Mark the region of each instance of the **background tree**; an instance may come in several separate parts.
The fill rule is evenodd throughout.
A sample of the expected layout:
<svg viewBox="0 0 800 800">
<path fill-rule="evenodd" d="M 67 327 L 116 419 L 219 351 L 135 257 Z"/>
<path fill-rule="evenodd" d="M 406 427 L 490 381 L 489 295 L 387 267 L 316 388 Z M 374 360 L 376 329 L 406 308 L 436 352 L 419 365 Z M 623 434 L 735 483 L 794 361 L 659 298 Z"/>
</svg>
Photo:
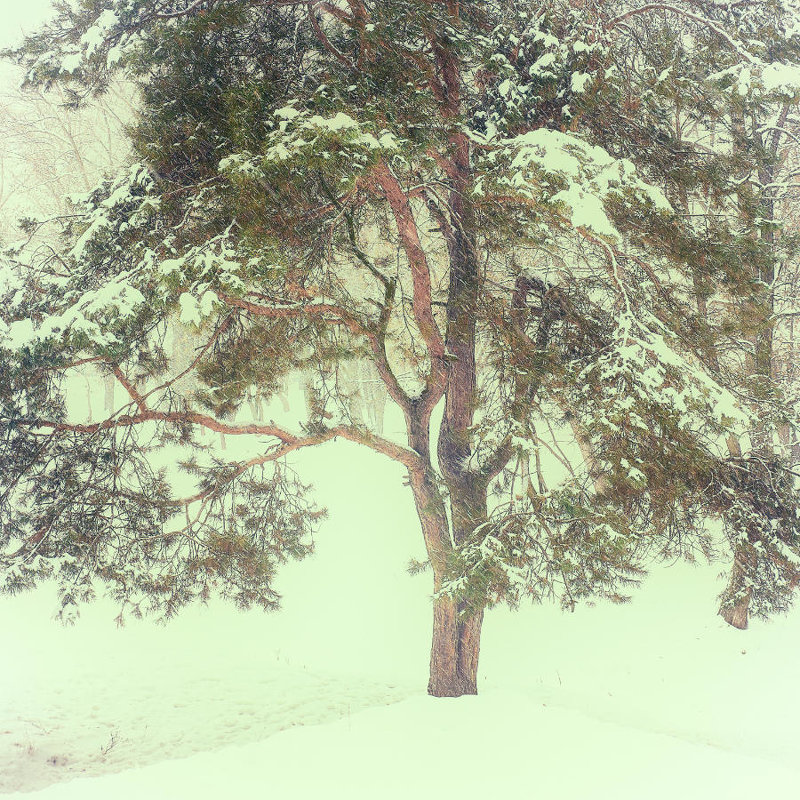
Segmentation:
<svg viewBox="0 0 800 800">
<path fill-rule="evenodd" d="M 724 217 L 702 227 L 669 199 L 698 167 L 720 169 L 697 143 L 675 136 L 657 76 L 623 67 L 647 65 L 634 22 L 654 8 L 592 3 L 361 2 L 317 3 L 258 0 L 90 0 L 77 11 L 63 5 L 55 21 L 16 53 L 34 83 L 68 80 L 76 94 L 103 91 L 113 71 L 122 69 L 139 86 L 143 105 L 131 133 L 136 163 L 90 192 L 64 224 L 65 249 L 23 269 L 16 253 L 19 282 L 7 299 L 2 346 L 2 557 L 8 590 L 19 590 L 55 573 L 66 605 L 91 597 L 95 580 L 104 581 L 118 600 L 168 615 L 216 588 L 243 604 L 276 605 L 270 581 L 276 562 L 308 553 L 318 513 L 285 459 L 292 452 L 342 437 L 373 449 L 405 466 L 433 573 L 434 619 L 429 691 L 437 696 L 475 693 L 481 624 L 487 604 L 556 595 L 568 606 L 597 592 L 619 600 L 649 556 L 709 550 L 708 513 L 728 513 L 740 487 L 724 442 L 747 422 L 746 408 L 726 386 L 730 374 L 707 358 L 719 335 L 741 329 L 741 310 L 763 303 L 750 268 L 759 248 Z M 339 378 L 343 363 L 370 360 L 406 425 L 402 442 L 380 434 L 355 417 Z M 87 363 L 119 382 L 127 403 L 104 418 L 79 423 L 71 416 L 62 376 Z M 309 416 L 298 431 L 246 417 L 247 399 L 272 397 L 291 371 L 315 373 Z M 729 24 L 725 7 L 669 6 L 677 24 L 735 60 L 769 66 Z M 686 105 L 701 118 L 718 63 L 685 65 Z M 719 283 L 737 300 L 713 326 L 695 308 L 696 287 Z M 164 345 L 175 325 L 191 326 L 198 344 L 188 364 L 166 358 Z M 251 442 L 236 453 L 209 450 L 195 435 L 203 428 Z M 182 498 L 164 466 L 173 457 L 197 482 Z M 784 516 L 779 538 L 788 554 L 798 548 L 794 519 Z M 732 198 L 740 187 L 719 179 L 713 190 Z M 749 509 L 771 531 L 771 509 Z M 778 493 L 783 508 L 794 501 L 786 481 Z"/>
<path fill-rule="evenodd" d="M 130 154 L 124 128 L 131 118 L 136 95 L 130 86 L 115 82 L 105 94 L 82 108 L 75 108 L 71 95 L 58 86 L 46 91 L 41 88 L 6 89 L 0 98 L 0 241 L 8 243 L 25 241 L 26 261 L 36 260 L 58 244 L 57 230 L 49 221 L 63 219 L 72 212 L 69 196 L 88 192 L 106 175 L 114 172 L 129 160 Z M 113 378 L 105 378 L 106 410 L 113 410 Z"/>
<path fill-rule="evenodd" d="M 791 35 L 796 18 L 768 4 L 744 4 L 733 7 L 715 7 L 686 27 L 673 25 L 682 9 L 663 6 L 653 14 L 636 20 L 624 63 L 629 72 L 644 77 L 640 92 L 647 95 L 672 141 L 672 155 L 661 178 L 673 207 L 685 216 L 695 230 L 711 238 L 720 238 L 720 219 L 748 256 L 729 268 L 745 268 L 737 281 L 720 280 L 712 273 L 695 272 L 692 281 L 699 327 L 716 331 L 703 355 L 707 367 L 724 378 L 753 416 L 742 435 L 730 438 L 727 464 L 732 493 L 722 504 L 724 526 L 733 554 L 732 580 L 722 596 L 721 614 L 736 627 L 747 627 L 748 610 L 762 616 L 785 608 L 797 579 L 796 566 L 783 550 L 784 534 L 791 540 L 795 502 L 789 485 L 793 483 L 791 454 L 778 448 L 776 435 L 794 417 L 793 392 L 786 383 L 775 341 L 775 304 L 793 306 L 796 296 L 787 278 L 795 258 L 796 237 L 782 225 L 786 210 L 777 204 L 791 192 L 791 159 L 787 160 L 788 124 L 797 105 L 796 44 Z M 722 51 L 715 45 L 716 27 L 735 31 L 748 40 L 749 53 L 734 46 Z M 726 330 L 731 307 L 737 307 L 741 323 L 733 330 Z M 708 74 L 712 78 L 700 85 L 686 76 Z M 749 277 L 751 291 L 742 293 L 741 286 Z"/>
<path fill-rule="evenodd" d="M 742 396 L 748 398 L 755 418 L 746 441 L 731 442 L 731 457 L 740 473 L 741 491 L 726 520 L 733 551 L 733 563 L 729 585 L 723 594 L 720 613 L 733 627 L 746 628 L 751 610 L 760 615 L 787 608 L 790 590 L 797 582 L 797 564 L 782 547 L 785 517 L 796 517 L 796 507 L 784 504 L 774 487 L 795 482 L 793 449 L 787 435 L 795 419 L 794 388 L 788 380 L 782 337 L 786 328 L 781 323 L 781 309 L 796 306 L 797 295 L 791 275 L 797 254 L 798 237 L 780 213 L 780 205 L 791 191 L 792 173 L 796 171 L 787 148 L 789 114 L 796 105 L 793 97 L 784 95 L 780 85 L 765 93 L 738 85 L 739 102 L 733 121 L 731 140 L 735 148 L 746 154 L 737 179 L 740 186 L 737 207 L 742 229 L 750 231 L 765 259 L 753 262 L 753 279 L 760 288 L 762 311 L 749 339 L 744 340 L 740 360 Z M 761 524 L 754 522 L 749 512 L 752 505 L 770 506 L 770 535 L 763 537 Z"/>
<path fill-rule="evenodd" d="M 67 214 L 70 210 L 67 198 L 71 193 L 88 193 L 107 173 L 115 171 L 130 159 L 129 146 L 124 133 L 124 126 L 131 121 L 135 98 L 131 87 L 115 83 L 106 94 L 81 109 L 70 108 L 70 95 L 56 86 L 49 91 L 31 88 L 5 91 L 0 98 L 0 176 L 0 210 L 3 214 L 2 236 L 8 242 L 21 236 L 12 227 L 14 220 L 24 216 L 42 220 Z"/>
</svg>

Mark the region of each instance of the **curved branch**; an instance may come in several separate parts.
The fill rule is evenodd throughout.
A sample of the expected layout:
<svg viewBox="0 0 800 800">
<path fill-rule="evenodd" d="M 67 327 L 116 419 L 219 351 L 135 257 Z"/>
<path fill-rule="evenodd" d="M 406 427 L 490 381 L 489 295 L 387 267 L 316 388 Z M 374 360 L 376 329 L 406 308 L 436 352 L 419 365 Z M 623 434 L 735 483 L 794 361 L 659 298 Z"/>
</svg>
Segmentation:
<svg viewBox="0 0 800 800">
<path fill-rule="evenodd" d="M 355 64 L 330 41 L 329 37 L 325 34 L 316 15 L 316 9 L 322 4 L 313 2 L 308 2 L 308 15 L 315 35 L 325 49 L 343 64 L 352 69 L 356 68 Z"/>
<path fill-rule="evenodd" d="M 396 178 L 385 164 L 381 163 L 374 169 L 374 174 L 393 213 L 401 244 L 411 269 L 413 288 L 412 309 L 417 326 L 429 351 L 432 360 L 444 358 L 445 349 L 444 340 L 433 315 L 431 273 L 429 262 L 420 240 L 417 225 L 409 200 Z"/>
<path fill-rule="evenodd" d="M 725 30 L 712 20 L 669 3 L 653 2 L 627 11 L 608 21 L 604 27 L 606 31 L 611 31 L 628 18 L 657 10 L 667 11 L 692 20 L 705 26 L 723 39 L 745 60 L 752 64 L 757 64 L 758 60 L 754 57 L 730 36 Z"/>
<path fill-rule="evenodd" d="M 317 445 L 339 437 L 363 445 L 400 463 L 410 469 L 420 468 L 421 462 L 417 453 L 376 434 L 365 428 L 353 425 L 343 425 L 327 428 L 319 432 L 305 436 L 298 436 L 274 424 L 247 423 L 243 424 L 226 423 L 214 417 L 194 411 L 176 412 L 164 412 L 153 410 L 146 410 L 133 414 L 125 414 L 94 423 L 77 424 L 56 422 L 48 420 L 32 419 L 15 420 L 16 425 L 25 425 L 31 428 L 46 428 L 55 433 L 64 432 L 92 434 L 117 428 L 126 428 L 150 422 L 160 422 L 197 425 L 213 431 L 227 435 L 269 436 L 277 439 L 279 443 L 275 450 L 262 458 L 264 463 L 299 449 Z"/>
<path fill-rule="evenodd" d="M 327 322 L 345 325 L 353 334 L 363 336 L 368 340 L 376 368 L 387 389 L 390 396 L 403 410 L 407 410 L 411 400 L 401 386 L 389 363 L 385 347 L 385 335 L 394 301 L 395 283 L 392 279 L 385 288 L 385 301 L 382 309 L 377 331 L 365 324 L 349 311 L 331 303 L 299 303 L 283 306 L 266 306 L 241 298 L 237 298 L 218 292 L 218 297 L 229 305 L 266 318 L 296 318 L 316 316 Z"/>
</svg>

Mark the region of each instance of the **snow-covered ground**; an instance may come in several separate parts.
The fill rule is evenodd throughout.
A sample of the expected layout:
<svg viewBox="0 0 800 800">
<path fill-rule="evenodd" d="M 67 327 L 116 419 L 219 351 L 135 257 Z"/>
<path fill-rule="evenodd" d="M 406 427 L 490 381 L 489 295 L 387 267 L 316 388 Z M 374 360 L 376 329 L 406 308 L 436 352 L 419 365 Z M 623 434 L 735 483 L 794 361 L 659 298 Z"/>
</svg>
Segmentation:
<svg viewBox="0 0 800 800">
<path fill-rule="evenodd" d="M 191 610 L 165 628 L 136 620 L 121 630 L 113 626 L 114 609 L 102 602 L 86 610 L 75 628 L 63 629 L 48 619 L 53 597 L 44 593 L 0 601 L 0 791 L 50 799 L 258 797 L 427 798 L 446 792 L 463 797 L 533 796 L 557 800 L 572 798 L 711 798 L 794 797 L 800 790 L 800 613 L 738 633 L 715 617 L 716 569 L 679 564 L 657 568 L 630 605 L 585 607 L 569 615 L 549 606 L 490 612 L 484 629 L 480 697 L 439 701 L 425 696 L 429 627 L 428 575 L 406 575 L 408 558 L 421 556 L 417 525 L 400 469 L 344 443 L 303 455 L 303 475 L 313 480 L 332 515 L 319 535 L 316 555 L 283 571 L 284 610 L 278 614 L 240 613 L 220 604 Z"/>
</svg>

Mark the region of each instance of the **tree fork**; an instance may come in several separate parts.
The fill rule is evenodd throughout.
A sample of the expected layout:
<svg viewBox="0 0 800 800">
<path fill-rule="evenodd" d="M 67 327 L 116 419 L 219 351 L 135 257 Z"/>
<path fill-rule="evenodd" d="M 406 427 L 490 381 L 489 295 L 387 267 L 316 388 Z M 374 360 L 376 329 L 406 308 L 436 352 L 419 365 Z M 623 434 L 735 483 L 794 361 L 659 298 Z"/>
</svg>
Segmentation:
<svg viewBox="0 0 800 800">
<path fill-rule="evenodd" d="M 453 541 L 442 496 L 427 471 L 420 469 L 409 470 L 409 480 L 422 529 L 428 554 L 434 573 L 433 626 L 428 693 L 438 697 L 456 697 L 468 694 L 477 694 L 477 676 L 483 609 L 468 609 L 465 603 L 441 593 L 450 557 L 454 550 Z M 453 508 L 454 520 L 465 516 Z"/>
</svg>

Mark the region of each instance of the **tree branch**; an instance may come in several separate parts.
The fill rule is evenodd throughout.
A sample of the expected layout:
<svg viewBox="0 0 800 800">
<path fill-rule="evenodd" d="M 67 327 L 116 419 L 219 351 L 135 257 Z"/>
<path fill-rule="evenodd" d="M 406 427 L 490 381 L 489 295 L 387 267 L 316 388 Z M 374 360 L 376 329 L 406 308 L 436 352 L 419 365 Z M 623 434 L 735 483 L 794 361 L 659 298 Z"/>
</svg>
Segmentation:
<svg viewBox="0 0 800 800">
<path fill-rule="evenodd" d="M 396 461 L 411 469 L 420 468 L 422 463 L 417 453 L 376 434 L 366 428 L 353 425 L 343 425 L 327 428 L 320 432 L 306 436 L 298 436 L 272 423 L 267 425 L 252 423 L 240 424 L 226 423 L 214 417 L 194 411 L 174 412 L 164 412 L 149 409 L 133 414 L 125 414 L 94 423 L 79 424 L 61 423 L 45 420 L 15 420 L 16 424 L 37 428 L 46 428 L 56 432 L 66 432 L 92 434 L 105 430 L 129 427 L 150 422 L 165 422 L 173 424 L 188 424 L 197 425 L 227 435 L 271 436 L 280 442 L 273 452 L 262 457 L 260 462 L 254 460 L 251 465 L 276 459 L 296 450 L 321 444 L 339 437 L 363 445 Z"/>
<path fill-rule="evenodd" d="M 144 412 L 148 410 L 145 398 L 138 390 L 122 371 L 119 365 L 109 360 L 105 360 L 113 374 L 121 385 L 122 385 L 138 408 L 140 412 Z"/>
<path fill-rule="evenodd" d="M 344 54 L 337 48 L 333 44 L 323 30 L 316 15 L 316 9 L 322 4 L 313 2 L 309 2 L 307 6 L 309 14 L 308 14 L 312 27 L 317 38 L 326 50 L 342 63 L 352 69 L 356 69 L 356 65 Z"/>
<path fill-rule="evenodd" d="M 738 43 L 722 28 L 712 20 L 668 3 L 654 2 L 627 11 L 608 21 L 604 27 L 606 31 L 610 31 L 630 17 L 657 10 L 668 11 L 695 21 L 707 27 L 727 42 L 743 59 L 752 64 L 759 62 Z"/>
<path fill-rule="evenodd" d="M 432 290 L 430 265 L 420 240 L 417 225 L 408 198 L 396 178 L 385 164 L 379 164 L 373 172 L 392 210 L 403 250 L 407 258 L 412 275 L 413 288 L 412 309 L 417 326 L 429 351 L 432 360 L 443 359 L 445 350 L 443 337 L 435 320 L 432 309 Z"/>
</svg>

